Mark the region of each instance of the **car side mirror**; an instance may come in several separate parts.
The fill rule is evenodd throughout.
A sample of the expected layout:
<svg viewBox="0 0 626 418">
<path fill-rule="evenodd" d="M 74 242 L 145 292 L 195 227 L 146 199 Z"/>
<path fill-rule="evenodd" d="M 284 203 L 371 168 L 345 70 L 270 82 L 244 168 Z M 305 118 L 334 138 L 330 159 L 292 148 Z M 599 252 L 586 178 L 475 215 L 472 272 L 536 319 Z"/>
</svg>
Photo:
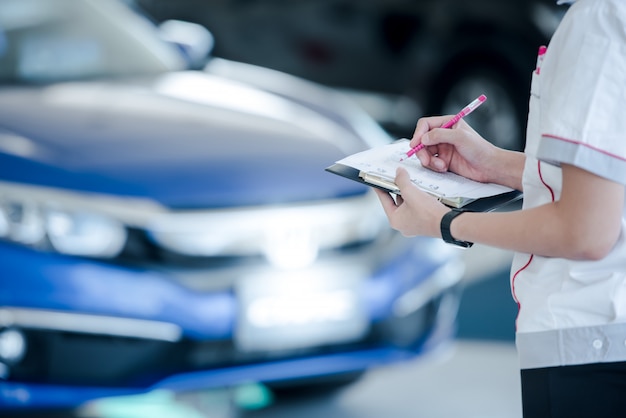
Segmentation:
<svg viewBox="0 0 626 418">
<path fill-rule="evenodd" d="M 204 27 L 194 23 L 178 20 L 167 20 L 158 25 L 161 38 L 165 41 L 176 45 L 181 51 L 188 62 L 190 68 L 197 69 L 201 69 L 206 63 L 212 52 L 214 45 L 214 38 L 211 32 Z"/>
</svg>

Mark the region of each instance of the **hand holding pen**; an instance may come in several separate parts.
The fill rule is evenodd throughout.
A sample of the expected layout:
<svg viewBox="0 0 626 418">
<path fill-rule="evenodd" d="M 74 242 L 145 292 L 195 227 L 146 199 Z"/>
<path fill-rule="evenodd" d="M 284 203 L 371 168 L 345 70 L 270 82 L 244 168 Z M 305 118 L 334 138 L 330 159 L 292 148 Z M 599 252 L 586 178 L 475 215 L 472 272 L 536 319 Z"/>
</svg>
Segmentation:
<svg viewBox="0 0 626 418">
<path fill-rule="evenodd" d="M 486 101 L 487 97 L 483 94 L 470 103 L 465 107 L 451 119 L 440 127 L 446 129 L 453 127 L 457 123 L 463 118 L 471 113 L 477 108 L 484 102 Z M 413 156 L 417 152 L 424 148 L 426 146 L 422 143 L 412 148 L 406 153 L 406 158 Z M 405 160 L 402 157 L 400 161 Z"/>
</svg>

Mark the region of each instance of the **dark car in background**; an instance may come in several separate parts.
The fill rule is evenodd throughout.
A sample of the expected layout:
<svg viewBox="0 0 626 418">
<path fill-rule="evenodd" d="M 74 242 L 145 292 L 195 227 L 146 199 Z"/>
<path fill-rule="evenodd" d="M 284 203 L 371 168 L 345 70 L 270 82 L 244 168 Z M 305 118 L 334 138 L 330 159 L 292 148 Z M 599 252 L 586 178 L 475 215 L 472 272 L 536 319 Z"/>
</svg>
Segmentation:
<svg viewBox="0 0 626 418">
<path fill-rule="evenodd" d="M 390 229 L 372 189 L 324 172 L 324 168 L 346 155 L 391 140 L 385 131 L 360 109 L 338 92 L 287 76 L 273 89 L 267 72 L 240 65 L 238 75 L 266 80 L 265 90 L 197 69 L 197 56 L 188 37 L 171 44 L 186 25 L 181 21 L 160 29 L 116 0 L 1 0 L 0 5 L 0 415 L 13 408 L 75 407 L 90 399 L 158 391 L 188 392 L 255 382 L 286 385 L 355 376 L 369 368 L 410 359 L 449 344 L 453 338 L 463 265 L 456 250 L 436 239 L 405 238 Z M 294 82 L 299 91 L 279 91 Z"/>
<path fill-rule="evenodd" d="M 553 0 L 287 0 L 137 0 L 156 20 L 181 19 L 198 23 L 208 28 L 215 36 L 215 56 L 276 69 L 320 83 L 348 90 L 373 116 L 395 136 L 406 137 L 412 134 L 417 118 L 425 114 L 454 114 L 482 93 L 489 97 L 488 105 L 467 119 L 477 130 L 498 145 L 513 149 L 523 149 L 531 72 L 535 66 L 538 47 L 548 41 L 565 9 Z"/>
</svg>

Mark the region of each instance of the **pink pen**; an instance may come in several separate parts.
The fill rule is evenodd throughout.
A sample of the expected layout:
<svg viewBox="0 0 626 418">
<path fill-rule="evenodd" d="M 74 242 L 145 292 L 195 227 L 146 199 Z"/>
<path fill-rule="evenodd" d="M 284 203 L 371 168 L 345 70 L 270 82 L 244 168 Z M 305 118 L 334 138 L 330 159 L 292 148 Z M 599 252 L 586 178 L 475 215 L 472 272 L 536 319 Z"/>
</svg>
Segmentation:
<svg viewBox="0 0 626 418">
<path fill-rule="evenodd" d="M 440 127 L 446 129 L 450 128 L 456 124 L 459 120 L 468 115 L 472 112 L 478 107 L 485 101 L 486 101 L 487 97 L 483 94 L 469 104 L 458 113 L 454 117 Z M 406 158 L 410 157 L 425 147 L 426 146 L 422 143 L 411 149 L 406 153 Z M 403 157 L 400 161 L 404 161 Z"/>
</svg>

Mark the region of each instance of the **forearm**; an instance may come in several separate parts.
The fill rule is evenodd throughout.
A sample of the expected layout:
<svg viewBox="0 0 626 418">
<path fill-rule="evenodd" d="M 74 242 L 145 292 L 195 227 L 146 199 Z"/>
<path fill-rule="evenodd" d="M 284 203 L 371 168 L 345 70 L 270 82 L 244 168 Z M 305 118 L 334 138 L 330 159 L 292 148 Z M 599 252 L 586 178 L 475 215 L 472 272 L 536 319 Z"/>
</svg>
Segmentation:
<svg viewBox="0 0 626 418">
<path fill-rule="evenodd" d="M 516 190 L 523 191 L 522 180 L 523 173 L 525 162 L 525 154 L 521 152 L 506 150 L 497 148 L 494 157 L 490 158 L 491 163 L 486 169 L 486 182 L 496 183 L 502 185 L 510 187 Z"/>
<path fill-rule="evenodd" d="M 577 260 L 595 260 L 603 258 L 614 245 L 618 238 L 620 229 L 619 214 L 606 216 L 603 222 L 582 221 L 577 223 L 571 221 L 577 216 L 567 213 L 569 208 L 563 208 L 562 202 L 553 202 L 536 208 L 507 212 L 485 213 L 466 213 L 456 218 L 451 225 L 451 233 L 456 239 L 478 243 L 518 252 L 529 253 L 547 257 L 556 257 Z"/>
<path fill-rule="evenodd" d="M 594 260 L 603 258 L 612 250 L 622 231 L 622 216 L 624 208 L 625 190 L 624 185 L 601 177 L 568 164 L 562 164 L 563 187 L 557 200 L 535 207 L 509 212 L 465 213 L 453 219 L 450 226 L 450 233 L 456 240 L 474 242 L 509 250 L 543 256 L 580 260 Z M 394 201 L 387 192 L 377 191 L 392 227 L 406 236 L 423 235 L 441 237 L 440 227 L 442 218 L 450 209 L 414 185 L 405 169 L 399 169 L 395 181 L 402 193 Z M 503 179 L 502 184 L 521 187 L 517 174 L 524 160 L 517 153 L 507 152 L 502 158 L 508 162 L 493 170 L 494 178 Z M 482 154 L 484 158 L 494 156 Z"/>
<path fill-rule="evenodd" d="M 457 218 L 452 224 L 451 233 L 457 239 L 481 243 L 506 249 L 545 256 L 581 260 L 592 260 L 602 258 L 612 250 L 620 235 L 625 192 L 623 185 L 600 177 L 573 166 L 562 164 L 563 186 L 560 198 L 556 201 L 533 208 L 510 212 L 494 213 L 468 213 Z"/>
<path fill-rule="evenodd" d="M 558 218 L 552 214 L 553 209 L 551 204 L 532 209 L 507 212 L 485 213 L 466 213 L 456 218 L 451 225 L 451 234 L 458 240 L 474 242 L 517 252 L 530 253 L 548 257 L 558 257 L 574 259 L 580 258 L 580 254 L 575 254 L 566 234 L 568 228 L 563 228 Z"/>
</svg>

